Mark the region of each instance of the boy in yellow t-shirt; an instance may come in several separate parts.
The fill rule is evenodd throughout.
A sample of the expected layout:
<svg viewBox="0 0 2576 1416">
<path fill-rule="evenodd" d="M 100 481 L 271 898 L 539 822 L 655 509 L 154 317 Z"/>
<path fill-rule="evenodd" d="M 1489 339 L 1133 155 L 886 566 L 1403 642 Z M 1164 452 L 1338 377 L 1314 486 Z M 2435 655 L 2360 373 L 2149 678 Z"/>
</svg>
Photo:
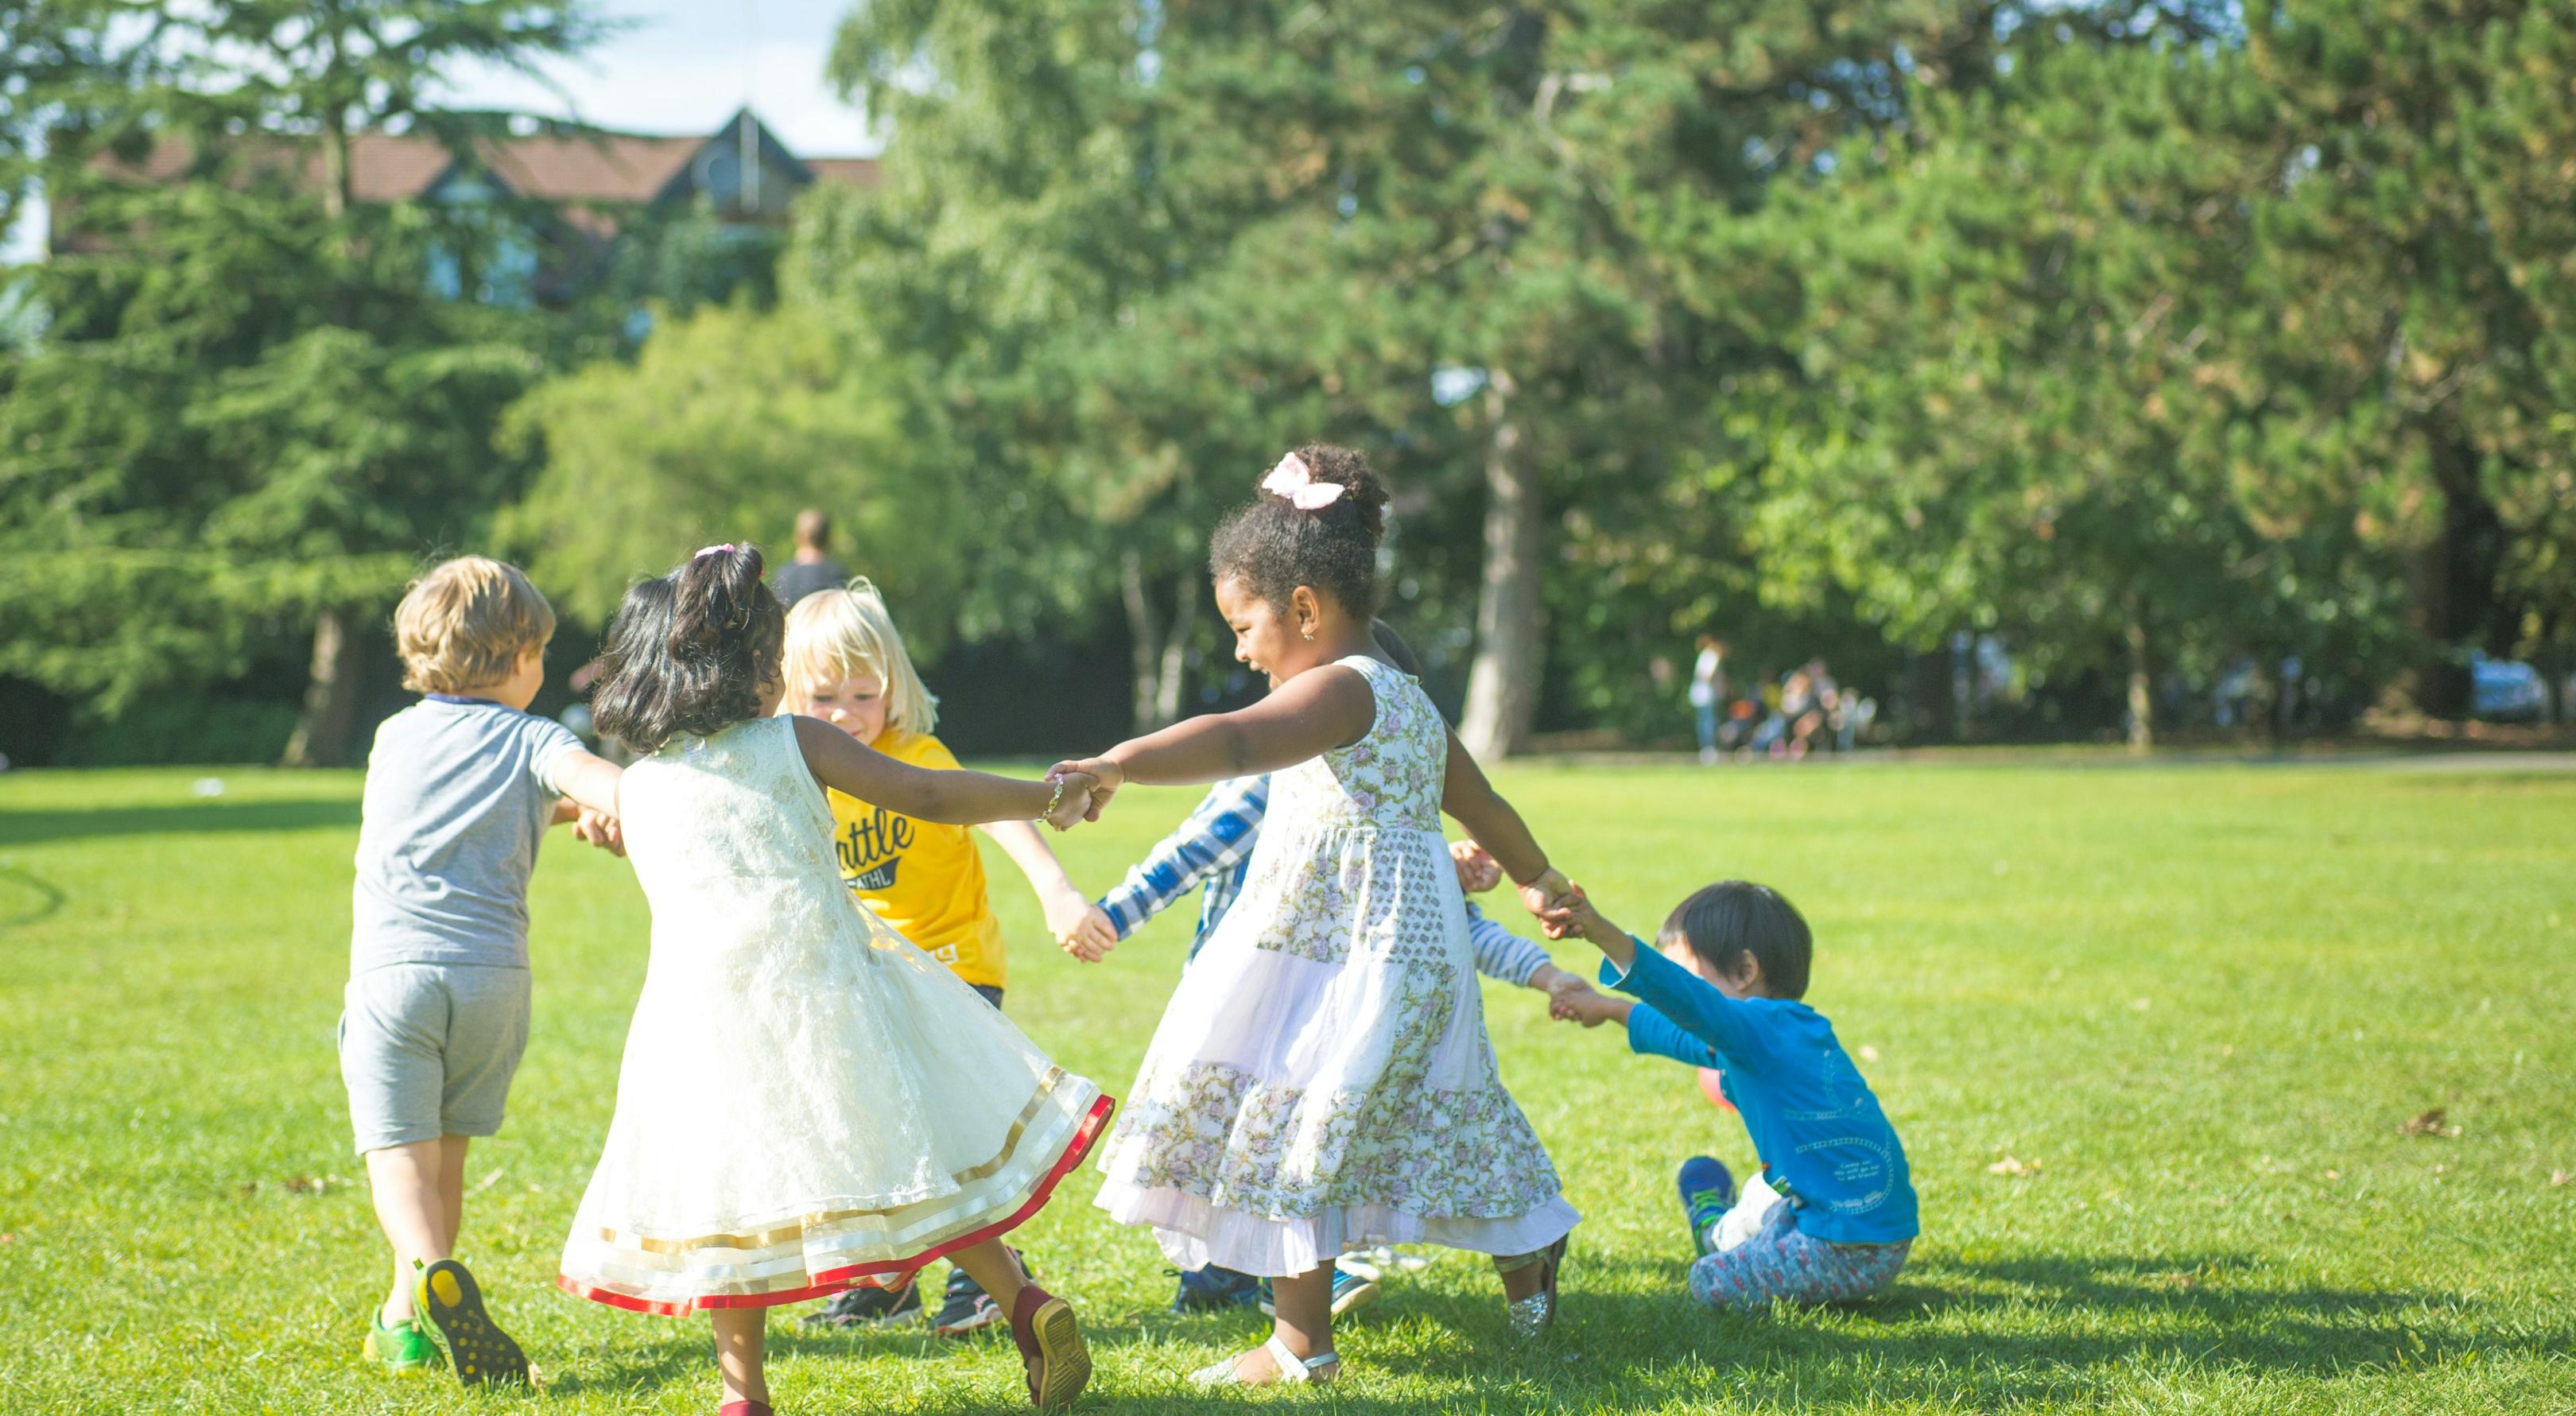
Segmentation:
<svg viewBox="0 0 2576 1416">
<path fill-rule="evenodd" d="M 841 871 L 855 897 L 1000 1008 L 1007 980 L 1006 951 L 973 828 L 921 821 L 835 791 L 829 793 Z M 935 736 L 936 700 L 921 682 L 877 589 L 861 578 L 845 588 L 811 593 L 799 599 L 787 617 L 784 660 L 788 683 L 782 711 L 821 718 L 900 762 L 929 769 L 956 769 L 961 764 Z M 1059 942 L 1088 927 L 1107 930 L 1107 916 L 1072 882 L 1033 823 L 1004 822 L 983 826 L 1027 877 Z M 918 1317 L 923 1304 L 916 1284 L 897 1289 L 863 1288 L 844 1291 L 804 1322 L 811 1327 L 885 1326 Z M 962 1269 L 953 1269 L 934 1329 L 941 1336 L 961 1336 L 1006 1317 Z"/>
</svg>

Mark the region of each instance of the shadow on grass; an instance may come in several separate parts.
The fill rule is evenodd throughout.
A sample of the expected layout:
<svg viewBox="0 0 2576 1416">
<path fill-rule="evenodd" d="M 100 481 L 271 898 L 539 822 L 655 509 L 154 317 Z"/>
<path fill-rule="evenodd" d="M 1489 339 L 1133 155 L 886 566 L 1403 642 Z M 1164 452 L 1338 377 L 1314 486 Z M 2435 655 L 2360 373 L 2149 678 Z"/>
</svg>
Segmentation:
<svg viewBox="0 0 2576 1416">
<path fill-rule="evenodd" d="M 1714 1378 L 1738 1397 L 1803 1405 L 2088 1400 L 2135 1381 L 2140 1368 L 2229 1369 L 2312 1378 L 2399 1366 L 2425 1367 L 2500 1349 L 2492 1327 L 2431 1292 L 2265 1287 L 2260 1264 L 2235 1255 L 2037 1258 L 1927 1264 L 1878 1300 L 1796 1318 L 1708 1313 L 1683 1296 L 1675 1263 L 1603 1258 L 1595 1273 L 1672 1284 L 1671 1293 L 1567 1291 L 1566 1323 L 1538 1344 L 1520 1345 L 1505 1334 L 1499 1298 L 1395 1285 L 1385 1300 L 1342 1328 L 1340 1347 L 1354 1360 L 1353 1378 L 1332 1393 L 1335 1410 L 1392 1416 L 1424 1409 L 1423 1380 L 1447 1389 L 1436 1404 L 1502 1412 L 1614 1406 L 1625 1409 L 1705 1402 Z M 1085 1326 L 1107 1369 L 1088 1403 L 1210 1410 L 1232 1396 L 1187 1389 L 1181 1375 L 1210 1353 L 1251 1347 L 1266 1327 L 1256 1314 L 1179 1318 L 1157 1312 L 1092 1313 Z M 558 1383 L 558 1389 L 624 1390 L 714 1381 L 711 1347 L 701 1331 L 616 1358 Z M 813 1334 L 776 1320 L 769 1339 L 773 1357 L 875 1359 L 953 1350 L 919 1330 Z M 2564 1322 L 2521 1334 L 2503 1347 L 2545 1354 L 2576 1341 L 2576 1327 Z M 977 1364 L 1017 1374 L 1016 1355 L 1004 1336 L 976 1339 Z M 1160 1348 L 1172 1371 L 1140 1380 L 1118 1360 L 1139 1347 Z M 933 1413 L 985 1409 L 986 1393 L 934 1394 L 913 1408 Z M 1404 1327 L 1401 1339 L 1372 1340 L 1372 1328 Z M 1405 1383 L 1403 1391 L 1372 1391 L 1389 1377 Z"/>
<path fill-rule="evenodd" d="M 50 882 L 18 868 L 0 865 L 0 930 L 37 922 L 58 912 L 67 900 L 65 892 Z"/>
<path fill-rule="evenodd" d="M 0 810 L 0 846 L 49 844 L 62 841 L 133 835 L 282 832 L 322 828 L 352 828 L 360 823 L 360 803 L 345 798 L 228 803 L 208 802 L 163 806 L 57 810 Z"/>
</svg>

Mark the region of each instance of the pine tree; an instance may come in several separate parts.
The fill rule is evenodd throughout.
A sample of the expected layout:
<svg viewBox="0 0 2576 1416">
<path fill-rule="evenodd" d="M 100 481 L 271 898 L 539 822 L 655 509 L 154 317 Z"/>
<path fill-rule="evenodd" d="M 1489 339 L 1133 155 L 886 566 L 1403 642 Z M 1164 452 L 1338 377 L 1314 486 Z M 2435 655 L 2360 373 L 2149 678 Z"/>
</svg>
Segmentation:
<svg viewBox="0 0 2576 1416">
<path fill-rule="evenodd" d="M 466 60 L 522 65 L 580 47 L 596 30 L 576 6 L 527 0 L 228 0 L 157 10 L 141 25 L 130 5 L 93 0 L 47 6 L 49 49 L 10 94 L 11 114 L 44 125 L 42 140 L 0 150 L 0 190 L 41 180 L 68 241 L 35 274 L 48 329 L 37 349 L 0 365 L 1 670 L 33 678 L 111 715 L 144 689 L 239 673 L 251 644 L 297 624 L 310 627 L 310 687 L 289 758 L 317 764 L 345 760 L 354 723 L 365 611 L 384 605 L 422 554 L 470 542 L 522 473 L 489 446 L 500 411 L 542 371 L 548 333 L 532 316 L 436 299 L 427 275 L 435 255 L 472 260 L 485 236 L 477 225 L 413 205 L 361 204 L 350 154 L 359 134 L 396 127 L 434 133 L 460 151 L 501 130 L 502 116 L 445 112 L 430 97 L 436 76 Z"/>
</svg>

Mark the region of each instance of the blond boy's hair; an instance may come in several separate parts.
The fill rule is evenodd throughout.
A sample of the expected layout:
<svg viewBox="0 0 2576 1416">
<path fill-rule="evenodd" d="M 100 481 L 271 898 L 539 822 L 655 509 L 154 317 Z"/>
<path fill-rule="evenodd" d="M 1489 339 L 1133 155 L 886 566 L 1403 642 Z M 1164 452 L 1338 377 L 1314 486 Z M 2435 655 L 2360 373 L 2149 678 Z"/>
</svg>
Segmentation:
<svg viewBox="0 0 2576 1416">
<path fill-rule="evenodd" d="M 878 678 L 887 707 L 886 727 L 925 736 L 936 730 L 937 700 L 925 687 L 911 660 L 879 590 L 863 576 L 843 588 L 810 593 L 800 598 L 787 614 L 784 658 L 792 693 L 801 693 L 803 685 L 836 682 L 863 670 Z"/>
<path fill-rule="evenodd" d="M 403 686 L 417 692 L 450 693 L 502 683 L 510 677 L 522 650 L 548 642 L 557 622 L 549 604 L 518 568 L 483 557 L 466 555 L 440 563 L 409 586 L 393 617 L 397 646 L 405 668 Z"/>
</svg>

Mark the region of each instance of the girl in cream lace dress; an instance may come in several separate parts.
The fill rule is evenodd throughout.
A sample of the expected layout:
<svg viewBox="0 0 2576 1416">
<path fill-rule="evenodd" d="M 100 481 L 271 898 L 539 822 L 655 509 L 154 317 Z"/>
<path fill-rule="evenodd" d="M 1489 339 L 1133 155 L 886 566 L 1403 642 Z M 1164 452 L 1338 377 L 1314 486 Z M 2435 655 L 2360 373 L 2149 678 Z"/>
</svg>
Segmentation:
<svg viewBox="0 0 2576 1416">
<path fill-rule="evenodd" d="M 1070 1309 L 1028 1282 L 998 1237 L 1032 1216 L 1090 1147 L 1111 1107 L 1090 1081 L 1067 1074 L 955 976 L 853 902 L 838 876 L 826 784 L 929 820 L 1072 819 L 1086 802 L 1087 778 L 1037 783 L 900 766 L 817 720 L 769 716 L 778 698 L 782 616 L 753 551 L 720 546 L 631 593 L 614 626 L 595 714 L 602 729 L 651 754 L 628 769 L 618 803 L 624 838 L 653 911 L 652 951 L 620 1075 L 617 1111 L 561 1260 L 561 1287 L 612 1306 L 665 1314 L 712 1311 L 729 1416 L 768 1416 L 761 1360 L 764 1309 L 865 1284 L 900 1284 L 935 1256 L 966 1266 L 1010 1316 L 1033 1401 L 1046 1408 L 1071 1401 L 1090 1364 Z"/>
<path fill-rule="evenodd" d="M 1240 712 L 1196 719 L 1060 769 L 1096 775 L 1095 803 L 1125 780 L 1176 784 L 1273 770 L 1271 804 L 1239 898 L 1182 979 L 1103 1154 L 1102 1206 L 1121 1222 L 1151 1226 L 1170 1260 L 1186 1269 L 1210 1264 L 1273 1277 L 1277 1316 L 1270 1344 L 1200 1374 L 1209 1383 L 1321 1380 L 1334 1373 L 1327 1264 L 1348 1249 L 1422 1240 L 1495 1256 L 1517 1327 L 1527 1332 L 1554 1316 L 1556 1266 L 1577 1217 L 1536 1134 L 1503 1087 L 1485 1030 L 1458 880 L 1439 825 L 1445 807 L 1542 903 L 1566 888 L 1509 804 L 1491 791 L 1416 680 L 1371 654 L 1374 560 L 1385 492 L 1355 452 L 1311 445 L 1282 462 L 1259 500 L 1220 527 L 1211 547 L 1218 599 L 1244 660 L 1273 679 L 1269 698 Z"/>
</svg>

